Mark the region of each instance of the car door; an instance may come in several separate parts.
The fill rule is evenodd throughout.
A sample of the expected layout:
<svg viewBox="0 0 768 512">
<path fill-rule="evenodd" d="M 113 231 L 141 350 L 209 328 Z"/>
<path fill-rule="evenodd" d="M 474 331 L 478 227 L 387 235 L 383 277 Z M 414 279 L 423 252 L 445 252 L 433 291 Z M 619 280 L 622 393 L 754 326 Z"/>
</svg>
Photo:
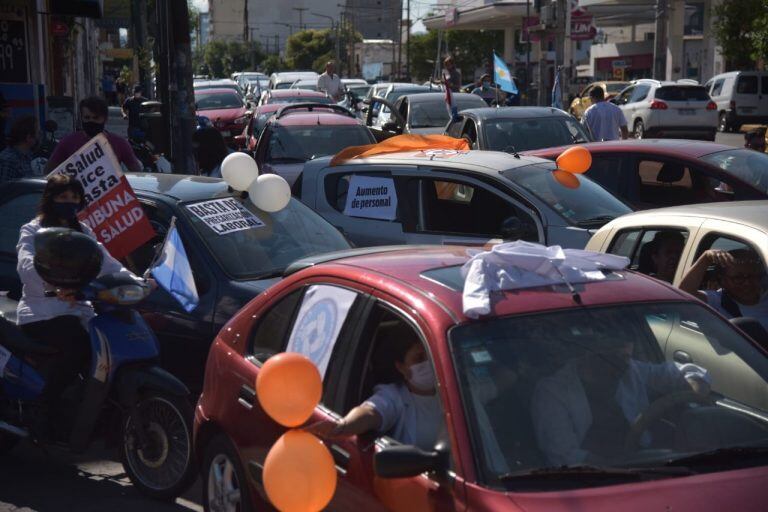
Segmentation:
<svg viewBox="0 0 768 512">
<path fill-rule="evenodd" d="M 408 208 L 404 211 L 404 228 L 407 243 L 478 245 L 483 245 L 493 240 L 516 239 L 543 243 L 545 239 L 543 226 L 537 214 L 504 188 L 496 187 L 464 174 L 437 169 L 421 168 L 416 172 L 394 172 L 401 183 L 400 190 L 404 190 Z"/>
<path fill-rule="evenodd" d="M 647 275 L 656 276 L 657 271 L 652 255 L 659 241 L 664 237 L 674 236 L 683 241 L 683 249 L 676 263 L 676 268 L 673 282 L 679 282 L 684 274 L 684 263 L 691 245 L 687 243 L 691 237 L 691 228 L 694 234 L 698 231 L 696 226 L 690 226 L 684 221 L 667 225 L 663 224 L 650 226 L 638 226 L 618 230 L 605 248 L 603 252 L 627 257 L 630 261 L 628 268 Z"/>
<path fill-rule="evenodd" d="M 740 73 L 736 80 L 733 97 L 733 102 L 735 105 L 736 115 L 739 116 L 749 117 L 758 115 L 760 103 L 760 77 L 755 73 Z"/>
<path fill-rule="evenodd" d="M 394 178 L 394 171 L 399 170 L 406 173 L 413 166 L 356 165 L 348 167 L 340 166 L 322 168 L 318 173 L 315 182 L 315 211 L 343 233 L 353 245 L 362 247 L 379 245 L 402 244 L 407 242 L 403 227 L 403 220 L 406 216 L 405 209 L 409 205 L 402 200 L 405 194 Z"/>
<path fill-rule="evenodd" d="M 476 122 L 473 118 L 467 118 L 465 123 L 461 131 L 461 137 L 467 140 L 471 149 L 487 149 L 481 142 L 479 136 L 479 132 L 477 127 Z"/>
</svg>

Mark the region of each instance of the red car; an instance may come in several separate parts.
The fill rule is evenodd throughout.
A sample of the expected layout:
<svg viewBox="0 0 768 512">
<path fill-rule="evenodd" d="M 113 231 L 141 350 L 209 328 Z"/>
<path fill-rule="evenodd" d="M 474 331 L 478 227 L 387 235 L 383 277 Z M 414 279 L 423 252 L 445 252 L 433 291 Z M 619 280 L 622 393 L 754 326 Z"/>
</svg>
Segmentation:
<svg viewBox="0 0 768 512">
<path fill-rule="evenodd" d="M 198 114 L 209 118 L 213 124 L 221 133 L 227 143 L 232 143 L 235 135 L 241 133 L 250 118 L 250 114 L 241 96 L 235 90 L 223 88 L 195 90 L 195 101 Z"/>
<path fill-rule="evenodd" d="M 331 104 L 332 100 L 323 92 L 300 89 L 269 89 L 264 92 L 260 100 L 259 105 L 263 105 L 275 103 L 306 103 L 304 102 Z"/>
<path fill-rule="evenodd" d="M 368 398 L 390 375 L 394 331 L 420 342 L 436 376 L 440 424 L 422 434 L 443 440 L 425 449 L 399 443 L 393 432 L 322 438 L 335 458 L 339 479 L 329 510 L 406 511 L 661 511 L 764 511 L 768 466 L 768 386 L 747 387 L 739 377 L 746 372 L 768 379 L 767 352 L 711 309 L 665 283 L 628 271 L 605 272 L 602 280 L 579 285 L 570 291 L 548 286 L 491 294 L 491 313 L 473 321 L 463 313 L 461 268 L 469 259 L 466 247 L 433 246 L 428 248 L 386 247 L 351 250 L 298 261 L 287 270 L 284 279 L 249 303 L 221 330 L 209 353 L 204 388 L 195 413 L 195 449 L 202 468 L 205 510 L 258 510 L 269 506 L 261 479 L 266 453 L 285 429 L 270 419 L 261 408 L 253 390 L 260 366 L 272 355 L 287 350 L 309 354 L 325 378 L 322 399 L 309 423 L 339 419 Z M 684 359 L 706 382 L 704 366 L 733 365 L 732 379 L 692 392 L 673 360 Z M 605 376 L 626 390 L 612 399 L 597 382 Z M 666 348 L 680 337 L 691 341 L 688 353 L 669 353 Z M 623 396 L 622 407 L 643 412 L 629 421 L 614 402 Z"/>
<path fill-rule="evenodd" d="M 255 109 L 248 123 L 241 134 L 235 137 L 235 142 L 238 148 L 246 151 L 252 155 L 255 153 L 257 143 L 260 135 L 267 122 L 272 115 L 285 105 L 280 103 L 272 103 L 259 106 Z"/>
<path fill-rule="evenodd" d="M 635 209 L 639 210 L 652 208 L 721 201 L 760 199 L 768 199 L 768 154 L 751 150 L 702 141 L 663 139 L 648 139 L 587 143 L 582 145 L 590 150 L 592 157 L 592 165 L 586 175 L 623 200 Z M 569 146 L 526 151 L 526 154 L 554 160 Z"/>
</svg>

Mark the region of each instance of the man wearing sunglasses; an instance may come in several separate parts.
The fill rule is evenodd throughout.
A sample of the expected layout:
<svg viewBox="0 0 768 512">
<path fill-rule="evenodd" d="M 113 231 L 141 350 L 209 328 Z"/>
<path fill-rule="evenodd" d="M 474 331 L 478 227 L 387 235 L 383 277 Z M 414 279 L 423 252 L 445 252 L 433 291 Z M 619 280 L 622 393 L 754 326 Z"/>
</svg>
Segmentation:
<svg viewBox="0 0 768 512">
<path fill-rule="evenodd" d="M 681 289 L 696 296 L 728 318 L 747 317 L 755 318 L 768 330 L 768 295 L 766 287 L 765 265 L 757 254 L 747 249 L 736 249 L 730 251 L 708 250 L 703 253 L 683 278 L 680 284 Z M 699 290 L 707 269 L 712 265 L 716 266 L 721 288 L 716 290 Z"/>
</svg>

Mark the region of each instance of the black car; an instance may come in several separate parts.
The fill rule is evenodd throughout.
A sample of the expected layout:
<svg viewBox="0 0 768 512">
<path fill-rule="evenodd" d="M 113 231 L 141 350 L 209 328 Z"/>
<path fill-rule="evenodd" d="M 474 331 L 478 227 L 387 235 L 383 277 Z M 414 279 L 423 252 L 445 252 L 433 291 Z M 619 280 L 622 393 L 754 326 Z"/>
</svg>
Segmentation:
<svg viewBox="0 0 768 512">
<path fill-rule="evenodd" d="M 155 238 L 124 258 L 123 264 L 140 276 L 151 263 L 174 216 L 191 265 L 200 301 L 196 309 L 188 314 L 170 294 L 159 288 L 140 304 L 138 309 L 157 335 L 161 346 L 161 365 L 186 383 L 194 392 L 202 388 L 204 366 L 210 344 L 225 322 L 246 303 L 278 280 L 287 266 L 295 260 L 315 254 L 349 248 L 348 242 L 335 228 L 299 201 L 292 199 L 285 209 L 274 214 L 259 210 L 246 198 L 231 190 L 223 180 L 192 176 L 152 174 L 127 174 L 128 179 L 156 232 Z M 0 290 L 9 290 L 8 298 L 18 299 L 21 290 L 16 268 L 16 249 L 20 227 L 35 216 L 45 183 L 43 179 L 27 179 L 3 184 L 0 189 Z M 200 202 L 233 197 L 261 221 L 261 227 L 219 235 L 188 207 Z"/>
<path fill-rule="evenodd" d="M 516 152 L 588 142 L 592 140 L 589 130 L 571 115 L 559 109 L 548 107 L 500 107 L 498 108 L 477 108 L 460 111 L 457 119 L 448 124 L 444 133 L 455 138 L 467 138 L 473 149 Z"/>
</svg>

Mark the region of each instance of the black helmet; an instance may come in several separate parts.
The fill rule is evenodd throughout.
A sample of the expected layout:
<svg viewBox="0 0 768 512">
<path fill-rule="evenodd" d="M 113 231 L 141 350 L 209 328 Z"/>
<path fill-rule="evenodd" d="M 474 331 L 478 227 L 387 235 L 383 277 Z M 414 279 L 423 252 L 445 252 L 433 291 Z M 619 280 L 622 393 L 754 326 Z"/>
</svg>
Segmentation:
<svg viewBox="0 0 768 512">
<path fill-rule="evenodd" d="M 56 287 L 72 289 L 80 289 L 97 277 L 100 272 L 103 258 L 101 249 L 96 241 L 88 235 L 75 230 L 64 228 L 45 228 L 40 230 L 35 234 L 34 241 L 35 251 L 34 264 L 36 271 L 45 282 Z"/>
</svg>

